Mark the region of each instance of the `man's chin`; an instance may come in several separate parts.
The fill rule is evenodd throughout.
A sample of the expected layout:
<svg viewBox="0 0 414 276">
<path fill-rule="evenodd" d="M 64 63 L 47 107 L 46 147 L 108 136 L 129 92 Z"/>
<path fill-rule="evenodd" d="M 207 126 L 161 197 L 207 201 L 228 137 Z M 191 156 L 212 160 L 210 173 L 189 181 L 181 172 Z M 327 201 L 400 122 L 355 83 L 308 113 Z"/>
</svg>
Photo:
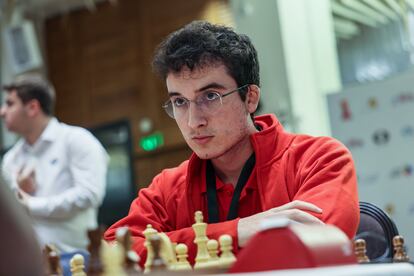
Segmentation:
<svg viewBox="0 0 414 276">
<path fill-rule="evenodd" d="M 205 160 L 211 159 L 209 155 L 202 155 L 196 154 L 200 159 Z"/>
<path fill-rule="evenodd" d="M 210 159 L 214 159 L 218 158 L 223 155 L 226 151 L 223 151 L 223 149 L 218 147 L 219 146 L 212 146 L 211 144 L 207 146 L 201 146 L 194 144 L 189 144 L 189 146 L 192 150 L 199 158 L 203 160 Z"/>
<path fill-rule="evenodd" d="M 193 151 L 200 159 L 204 160 L 211 159 L 215 159 L 221 156 L 222 154 L 215 152 L 199 151 L 194 151 L 193 149 Z"/>
</svg>

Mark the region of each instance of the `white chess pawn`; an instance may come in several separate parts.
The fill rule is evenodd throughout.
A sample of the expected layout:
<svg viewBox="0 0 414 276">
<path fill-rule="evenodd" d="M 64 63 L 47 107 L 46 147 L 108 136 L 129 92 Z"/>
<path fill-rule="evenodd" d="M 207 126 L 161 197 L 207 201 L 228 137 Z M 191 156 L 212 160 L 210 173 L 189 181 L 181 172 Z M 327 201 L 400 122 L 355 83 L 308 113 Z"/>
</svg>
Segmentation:
<svg viewBox="0 0 414 276">
<path fill-rule="evenodd" d="M 219 239 L 221 253 L 218 263 L 219 261 L 219 266 L 222 268 L 229 268 L 236 260 L 236 258 L 232 252 L 233 247 L 232 246 L 232 238 L 230 235 L 224 234 L 226 235 L 221 235 Z"/>
<path fill-rule="evenodd" d="M 211 239 L 209 241 L 208 239 L 207 246 L 208 250 L 211 257 L 211 260 L 217 260 L 219 259 L 218 254 L 218 248 L 219 244 L 218 244 L 217 240 Z"/>
<path fill-rule="evenodd" d="M 84 262 L 84 257 L 80 254 L 76 254 L 71 258 L 70 263 L 70 268 L 72 275 L 73 276 L 87 276 L 84 270 L 85 267 Z"/>
<path fill-rule="evenodd" d="M 192 268 L 190 264 L 187 259 L 188 257 L 188 249 L 186 245 L 182 243 L 180 243 L 175 247 L 176 255 L 177 253 L 177 258 L 178 260 L 173 269 L 178 271 L 187 270 L 191 270 Z"/>
</svg>

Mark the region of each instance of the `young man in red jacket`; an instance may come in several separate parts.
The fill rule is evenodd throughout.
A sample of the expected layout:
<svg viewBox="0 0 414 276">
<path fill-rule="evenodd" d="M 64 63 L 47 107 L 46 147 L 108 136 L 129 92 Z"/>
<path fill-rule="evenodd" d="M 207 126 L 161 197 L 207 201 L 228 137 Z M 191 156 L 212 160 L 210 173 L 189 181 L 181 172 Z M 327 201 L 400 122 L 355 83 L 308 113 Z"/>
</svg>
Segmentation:
<svg viewBox="0 0 414 276">
<path fill-rule="evenodd" d="M 160 44 L 152 64 L 157 72 L 165 79 L 169 98 L 163 108 L 177 123 L 187 143 L 194 152 L 190 159 L 175 168 L 162 171 L 146 189 L 142 189 L 132 204 L 128 216 L 111 226 L 105 234 L 106 240 L 113 240 L 118 227 L 129 226 L 134 238 L 133 248 L 145 259 L 144 232 L 147 224 L 151 224 L 156 230 L 166 233 L 173 242 L 185 242 L 189 248 L 190 261 L 194 259 L 196 252 L 193 229 L 194 211 L 201 210 L 208 225 L 207 236 L 216 240 L 221 234 L 230 234 L 233 238 L 233 246 L 235 254 L 258 231 L 260 222 L 265 218 L 284 217 L 303 224 L 334 224 L 345 232 L 350 238 L 354 236 L 359 222 L 359 210 L 355 170 L 351 155 L 344 146 L 332 138 L 298 135 L 285 132 L 274 115 L 265 115 L 252 118 L 260 99 L 259 67 L 256 50 L 247 36 L 235 33 L 232 29 L 199 21 L 189 24 L 169 36 Z"/>
</svg>

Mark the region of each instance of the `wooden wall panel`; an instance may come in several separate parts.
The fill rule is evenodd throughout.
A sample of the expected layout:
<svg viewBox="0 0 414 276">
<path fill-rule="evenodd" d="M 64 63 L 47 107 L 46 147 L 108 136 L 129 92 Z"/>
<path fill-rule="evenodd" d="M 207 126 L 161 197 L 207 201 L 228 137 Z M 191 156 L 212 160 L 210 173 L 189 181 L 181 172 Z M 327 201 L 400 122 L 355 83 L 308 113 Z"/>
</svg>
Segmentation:
<svg viewBox="0 0 414 276">
<path fill-rule="evenodd" d="M 153 154 L 146 156 L 142 156 L 139 158 L 137 158 L 137 162 L 135 162 L 135 170 L 139 176 L 140 180 L 138 183 L 138 188 L 145 187 L 150 184 L 154 176 L 163 170 L 163 169 L 175 167 L 183 161 L 189 158 L 191 154 L 191 150 L 184 146 L 183 147 L 174 148 L 165 152 L 158 154 Z"/>
<path fill-rule="evenodd" d="M 47 55 L 49 76 L 56 88 L 57 96 L 56 115 L 62 121 L 72 124 L 90 127 L 112 122 L 121 118 L 129 118 L 132 127 L 137 185 L 142 187 L 150 183 L 151 179 L 164 168 L 174 166 L 189 157 L 190 151 L 187 147 L 174 121 L 165 114 L 161 107 L 167 96 L 164 82 L 152 73 L 151 62 L 155 48 L 166 35 L 195 19 L 199 19 L 210 0 L 176 0 L 172 1 L 160 0 L 119 0 L 117 5 L 111 5 L 107 2 L 98 5 L 96 12 L 81 10 L 47 20 L 45 26 Z M 148 154 L 139 148 L 139 139 L 143 136 L 138 127 L 140 120 L 145 117 L 149 118 L 153 121 L 154 129 L 165 134 L 165 147 Z"/>
</svg>

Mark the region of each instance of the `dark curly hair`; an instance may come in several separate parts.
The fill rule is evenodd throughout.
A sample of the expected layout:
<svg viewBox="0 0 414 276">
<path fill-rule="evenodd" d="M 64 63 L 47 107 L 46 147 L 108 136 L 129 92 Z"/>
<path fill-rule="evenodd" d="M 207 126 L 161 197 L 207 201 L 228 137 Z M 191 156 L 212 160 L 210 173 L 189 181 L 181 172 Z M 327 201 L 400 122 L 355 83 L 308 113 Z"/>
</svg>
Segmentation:
<svg viewBox="0 0 414 276">
<path fill-rule="evenodd" d="M 153 61 L 153 69 L 165 80 L 169 73 L 178 73 L 185 66 L 192 70 L 217 63 L 224 63 L 230 76 L 233 77 L 239 87 L 246 84 L 254 84 L 260 87 L 259 66 L 256 50 L 248 36 L 234 32 L 231 28 L 219 25 L 215 25 L 204 21 L 194 21 L 169 35 L 157 48 Z M 245 100 L 247 89 L 240 94 L 242 100 Z"/>
</svg>

